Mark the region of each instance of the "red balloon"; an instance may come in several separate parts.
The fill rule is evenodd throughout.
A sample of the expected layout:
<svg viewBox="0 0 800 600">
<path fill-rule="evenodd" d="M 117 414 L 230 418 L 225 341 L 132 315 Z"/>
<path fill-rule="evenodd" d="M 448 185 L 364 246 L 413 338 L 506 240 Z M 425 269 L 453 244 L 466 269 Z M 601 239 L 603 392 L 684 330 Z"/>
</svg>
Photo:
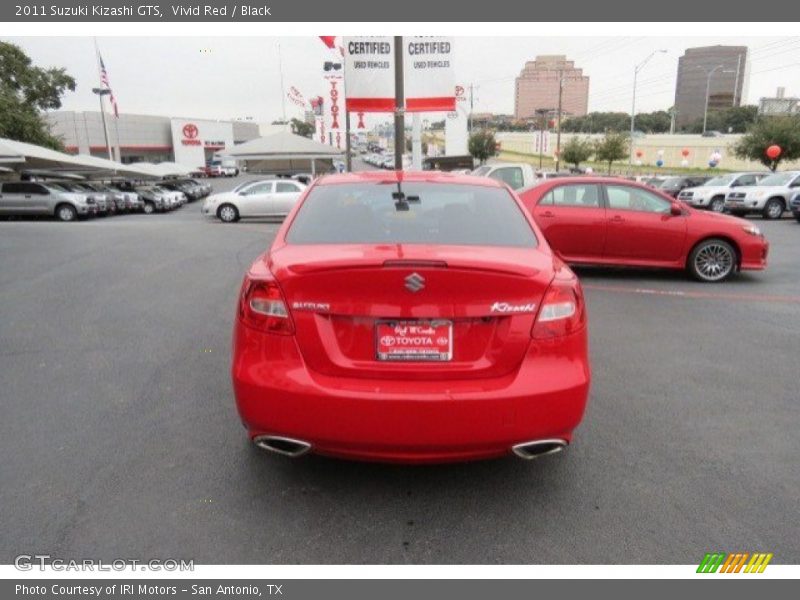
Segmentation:
<svg viewBox="0 0 800 600">
<path fill-rule="evenodd" d="M 681 153 L 683 157 L 687 157 L 690 153 L 689 149 L 687 148 L 683 148 L 681 151 Z"/>
<path fill-rule="evenodd" d="M 641 158 L 643 155 L 643 151 L 641 150 L 637 150 L 636 152 L 636 156 L 639 158 Z"/>
<path fill-rule="evenodd" d="M 775 144 L 773 144 L 766 149 L 766 154 L 771 160 L 775 160 L 781 155 L 782 151 L 781 147 Z"/>
</svg>

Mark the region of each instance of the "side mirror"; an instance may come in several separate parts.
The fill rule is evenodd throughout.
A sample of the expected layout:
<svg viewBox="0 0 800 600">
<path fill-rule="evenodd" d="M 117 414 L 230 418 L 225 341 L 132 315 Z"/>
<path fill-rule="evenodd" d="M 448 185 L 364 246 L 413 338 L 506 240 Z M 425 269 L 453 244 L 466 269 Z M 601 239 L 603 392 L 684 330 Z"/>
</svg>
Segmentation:
<svg viewBox="0 0 800 600">
<path fill-rule="evenodd" d="M 682 207 L 678 204 L 676 203 L 672 203 L 671 206 L 670 210 L 670 214 L 673 216 L 679 216 L 683 215 L 683 211 Z"/>
</svg>

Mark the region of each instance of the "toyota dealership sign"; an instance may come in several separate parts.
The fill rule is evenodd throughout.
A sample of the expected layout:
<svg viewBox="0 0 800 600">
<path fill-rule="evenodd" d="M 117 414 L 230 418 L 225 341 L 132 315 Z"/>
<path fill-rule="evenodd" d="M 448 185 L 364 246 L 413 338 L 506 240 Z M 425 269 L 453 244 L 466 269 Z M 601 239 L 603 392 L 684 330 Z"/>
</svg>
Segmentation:
<svg viewBox="0 0 800 600">
<path fill-rule="evenodd" d="M 232 147 L 234 142 L 233 125 L 229 122 L 220 122 L 209 120 L 199 120 L 171 119 L 171 126 L 172 139 L 175 158 L 177 163 L 191 167 L 199 167 L 205 165 L 207 160 L 213 153 L 228 147 Z"/>
</svg>

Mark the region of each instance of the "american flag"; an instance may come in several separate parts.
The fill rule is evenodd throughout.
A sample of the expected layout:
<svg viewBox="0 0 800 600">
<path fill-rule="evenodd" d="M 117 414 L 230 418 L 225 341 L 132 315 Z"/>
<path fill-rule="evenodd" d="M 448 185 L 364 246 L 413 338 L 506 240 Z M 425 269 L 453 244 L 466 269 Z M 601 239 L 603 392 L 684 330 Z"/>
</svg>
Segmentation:
<svg viewBox="0 0 800 600">
<path fill-rule="evenodd" d="M 99 62 L 101 83 L 102 87 L 109 90 L 109 96 L 112 107 L 113 107 L 114 115 L 117 119 L 119 117 L 118 106 L 113 92 L 110 85 L 107 71 L 102 58 L 98 50 L 98 56 Z"/>
</svg>

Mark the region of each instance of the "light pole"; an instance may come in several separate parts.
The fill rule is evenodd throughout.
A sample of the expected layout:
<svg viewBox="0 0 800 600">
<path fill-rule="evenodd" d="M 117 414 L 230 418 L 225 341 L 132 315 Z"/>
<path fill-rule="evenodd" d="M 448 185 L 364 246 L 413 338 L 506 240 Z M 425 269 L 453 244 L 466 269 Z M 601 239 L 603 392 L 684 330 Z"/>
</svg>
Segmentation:
<svg viewBox="0 0 800 600">
<path fill-rule="evenodd" d="M 710 92 L 710 84 L 713 74 L 719 69 L 723 69 L 725 66 L 720 64 L 707 71 L 704 67 L 700 66 L 695 68 L 702 70 L 707 73 L 707 82 L 704 107 L 704 113 L 702 134 L 705 134 L 707 129 L 707 121 Z M 736 71 L 730 70 L 723 70 L 722 73 L 733 73 Z M 734 98 L 736 93 L 736 89 L 734 89 Z"/>
<path fill-rule="evenodd" d="M 633 162 L 635 122 L 636 90 L 638 76 L 638 72 L 648 63 L 655 54 L 660 53 L 666 53 L 667 49 L 662 49 L 658 50 L 655 50 L 648 55 L 642 62 L 635 66 L 634 71 L 633 89 L 632 98 L 632 106 L 630 124 L 630 142 L 629 163 L 629 167 L 632 167 Z"/>
<path fill-rule="evenodd" d="M 103 101 L 103 96 L 111 94 L 111 90 L 107 88 L 93 88 L 92 92 L 98 96 L 100 105 L 100 110 L 104 133 L 105 142 L 109 160 L 114 160 L 112 153 L 109 139 L 109 135 Z"/>
</svg>

